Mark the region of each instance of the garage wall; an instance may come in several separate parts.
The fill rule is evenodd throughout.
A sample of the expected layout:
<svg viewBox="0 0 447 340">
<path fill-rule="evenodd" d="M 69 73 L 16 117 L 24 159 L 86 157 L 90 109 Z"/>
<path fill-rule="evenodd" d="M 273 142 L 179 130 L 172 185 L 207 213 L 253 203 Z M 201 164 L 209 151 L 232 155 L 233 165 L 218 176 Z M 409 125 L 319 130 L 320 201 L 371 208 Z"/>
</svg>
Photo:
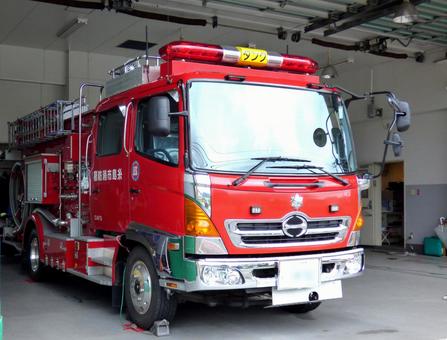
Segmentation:
<svg viewBox="0 0 447 340">
<path fill-rule="evenodd" d="M 58 99 L 73 99 L 79 97 L 79 86 L 81 82 L 90 82 L 103 83 L 107 76 L 107 71 L 124 62 L 127 58 L 74 51 L 67 52 L 38 49 L 6 45 L 0 45 L 0 114 L 1 118 L 0 129 L 0 143 L 7 143 L 7 121 L 13 121 L 18 117 L 31 112 Z M 87 93 L 90 107 L 94 106 L 98 99 L 98 91 L 88 91 Z"/>
<path fill-rule="evenodd" d="M 79 97 L 79 87 L 82 82 L 88 82 L 102 84 L 108 79 L 108 71 L 124 63 L 129 58 L 123 58 L 123 57 L 89 53 L 78 51 L 69 51 L 68 56 L 69 65 L 68 72 L 68 92 L 71 99 Z M 87 89 L 87 100 L 90 107 L 94 107 L 99 99 L 99 91 L 95 89 Z"/>
<path fill-rule="evenodd" d="M 7 142 L 7 127 L 6 122 L 14 120 L 19 114 L 23 114 L 31 111 L 54 100 L 56 98 L 65 97 L 65 58 L 63 52 L 49 51 L 14 46 L 0 45 L 0 113 L 2 122 L 0 125 L 0 143 Z"/>
<path fill-rule="evenodd" d="M 407 243 L 422 244 L 424 237 L 432 235 L 439 217 L 447 215 L 447 154 L 445 150 L 447 146 L 447 69 L 446 65 L 429 63 L 419 64 L 412 62 L 393 61 L 383 63 L 373 68 L 373 90 L 384 90 L 389 89 L 395 91 L 401 99 L 407 100 L 411 105 L 413 112 L 412 127 L 406 132 L 401 134 L 405 144 L 402 156 L 396 159 L 391 151 L 387 161 L 404 160 L 405 192 L 405 199 L 406 205 L 405 214 L 406 240 L 412 232 L 414 238 Z M 366 115 L 366 103 L 356 103 L 351 105 L 351 117 L 359 162 L 362 165 L 375 162 L 380 162 L 383 150 L 383 141 L 390 118 L 391 112 L 384 101 L 380 100 L 376 102 L 378 106 L 384 108 L 385 112 L 383 117 L 368 119 Z M 371 83 L 371 68 L 343 74 L 340 82 L 344 87 L 352 89 L 360 93 L 369 91 Z"/>
</svg>

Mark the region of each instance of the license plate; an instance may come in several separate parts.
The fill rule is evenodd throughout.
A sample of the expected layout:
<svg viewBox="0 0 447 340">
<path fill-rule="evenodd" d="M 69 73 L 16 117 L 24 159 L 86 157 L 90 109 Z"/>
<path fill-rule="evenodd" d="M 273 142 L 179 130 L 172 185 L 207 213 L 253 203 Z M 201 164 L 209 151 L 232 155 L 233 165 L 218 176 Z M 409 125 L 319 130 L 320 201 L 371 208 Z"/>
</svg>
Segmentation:
<svg viewBox="0 0 447 340">
<path fill-rule="evenodd" d="M 279 266 L 277 286 L 277 290 L 299 289 L 308 288 L 313 288 L 319 285 L 320 274 L 321 268 L 319 259 L 310 259 L 306 260 L 279 261 Z"/>
<path fill-rule="evenodd" d="M 267 65 L 268 61 L 268 55 L 267 51 L 259 49 L 250 48 L 242 47 L 237 47 L 240 53 L 238 64 L 250 66 L 250 65 L 255 66 L 263 66 Z"/>
<path fill-rule="evenodd" d="M 320 301 L 324 300 L 342 298 L 342 285 L 340 280 L 334 281 L 324 282 L 317 288 L 292 289 L 288 290 L 279 290 L 275 288 L 272 289 L 272 305 L 275 306 L 288 305 L 292 304 L 307 303 L 309 302 L 309 297 L 310 293 L 317 293 Z"/>
</svg>

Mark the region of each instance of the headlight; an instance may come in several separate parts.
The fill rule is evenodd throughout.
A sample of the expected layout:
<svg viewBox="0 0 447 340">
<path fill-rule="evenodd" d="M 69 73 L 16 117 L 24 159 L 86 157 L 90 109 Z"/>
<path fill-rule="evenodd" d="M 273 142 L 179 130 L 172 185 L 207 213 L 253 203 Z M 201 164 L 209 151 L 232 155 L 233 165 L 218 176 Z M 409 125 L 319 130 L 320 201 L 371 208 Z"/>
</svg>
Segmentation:
<svg viewBox="0 0 447 340">
<path fill-rule="evenodd" d="M 201 278 L 203 282 L 207 285 L 213 285 L 217 284 L 224 285 L 236 285 L 243 284 L 244 280 L 240 272 L 236 269 L 232 268 L 228 266 L 203 266 L 201 274 Z"/>
</svg>

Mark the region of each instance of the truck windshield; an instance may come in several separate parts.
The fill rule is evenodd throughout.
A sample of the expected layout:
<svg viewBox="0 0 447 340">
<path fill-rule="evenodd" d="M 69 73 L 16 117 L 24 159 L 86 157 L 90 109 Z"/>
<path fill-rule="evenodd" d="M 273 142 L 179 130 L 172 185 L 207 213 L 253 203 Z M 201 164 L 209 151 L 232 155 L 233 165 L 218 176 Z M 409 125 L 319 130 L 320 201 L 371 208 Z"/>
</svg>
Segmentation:
<svg viewBox="0 0 447 340">
<path fill-rule="evenodd" d="M 255 158 L 264 157 L 279 157 L 296 158 L 309 160 L 311 165 L 320 167 L 332 173 L 344 173 L 356 171 L 356 163 L 349 122 L 342 99 L 336 94 L 319 92 L 312 90 L 238 83 L 199 81 L 190 82 L 189 97 L 191 152 L 192 168 L 211 171 L 246 172 L 258 162 Z M 256 171 L 262 173 L 292 174 L 313 172 L 306 167 L 299 169 L 273 167 L 265 164 Z M 284 161 L 284 165 L 294 165 Z M 282 161 L 274 164 L 281 165 Z"/>
</svg>

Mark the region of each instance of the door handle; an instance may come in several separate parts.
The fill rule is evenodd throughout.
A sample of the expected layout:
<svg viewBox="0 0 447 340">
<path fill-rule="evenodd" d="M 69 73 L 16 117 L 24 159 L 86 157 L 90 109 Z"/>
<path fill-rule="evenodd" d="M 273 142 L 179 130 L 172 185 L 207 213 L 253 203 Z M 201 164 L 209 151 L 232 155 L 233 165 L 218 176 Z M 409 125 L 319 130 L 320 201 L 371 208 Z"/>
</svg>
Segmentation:
<svg viewBox="0 0 447 340">
<path fill-rule="evenodd" d="M 130 193 L 133 194 L 139 194 L 141 191 L 141 189 L 135 188 L 130 188 Z"/>
<path fill-rule="evenodd" d="M 93 189 L 92 189 L 91 193 L 93 194 L 97 194 L 101 191 L 97 188 Z"/>
</svg>

